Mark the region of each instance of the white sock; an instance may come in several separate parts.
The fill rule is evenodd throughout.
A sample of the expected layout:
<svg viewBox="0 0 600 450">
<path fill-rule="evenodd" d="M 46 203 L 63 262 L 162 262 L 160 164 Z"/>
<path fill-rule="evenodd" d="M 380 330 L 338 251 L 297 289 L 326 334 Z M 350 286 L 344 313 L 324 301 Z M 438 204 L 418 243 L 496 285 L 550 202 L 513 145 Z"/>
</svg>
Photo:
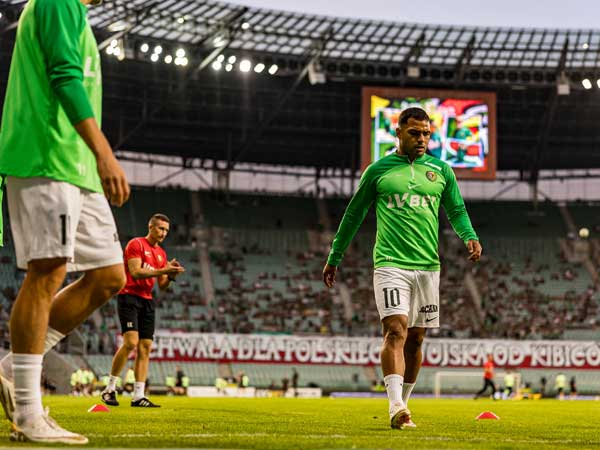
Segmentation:
<svg viewBox="0 0 600 450">
<path fill-rule="evenodd" d="M 135 401 L 140 399 L 144 397 L 145 395 L 144 390 L 145 392 L 145 382 L 137 382 L 137 380 L 134 384 L 134 389 L 133 400 Z"/>
<path fill-rule="evenodd" d="M 47 334 L 45 340 L 44 346 L 44 350 L 43 354 L 45 354 L 55 346 L 59 342 L 66 336 L 55 329 L 48 327 Z M 12 368 L 13 362 L 13 353 L 9 352 L 5 357 L 0 360 L 0 373 L 11 381 L 13 378 L 13 372 Z"/>
<path fill-rule="evenodd" d="M 12 354 L 13 365 L 15 396 L 15 423 L 20 424 L 29 417 L 36 417 L 43 414 L 43 408 L 41 398 L 41 376 L 43 355 L 35 354 Z"/>
<path fill-rule="evenodd" d="M 402 394 L 402 399 L 405 405 L 408 406 L 408 401 L 412 392 L 413 389 L 416 383 L 405 383 L 407 382 L 403 383 Z"/>
<path fill-rule="evenodd" d="M 44 349 L 44 355 L 49 351 L 61 341 L 66 335 L 48 326 Z"/>
<path fill-rule="evenodd" d="M 111 392 L 116 390 L 116 385 L 119 378 L 120 377 L 116 376 L 110 375 L 109 378 L 108 386 L 107 386 L 106 390 Z"/>
<path fill-rule="evenodd" d="M 391 410 L 393 406 L 399 403 L 403 403 L 402 398 L 402 390 L 404 377 L 400 375 L 396 374 L 391 374 L 384 377 L 384 381 L 388 397 L 390 409 Z"/>
</svg>

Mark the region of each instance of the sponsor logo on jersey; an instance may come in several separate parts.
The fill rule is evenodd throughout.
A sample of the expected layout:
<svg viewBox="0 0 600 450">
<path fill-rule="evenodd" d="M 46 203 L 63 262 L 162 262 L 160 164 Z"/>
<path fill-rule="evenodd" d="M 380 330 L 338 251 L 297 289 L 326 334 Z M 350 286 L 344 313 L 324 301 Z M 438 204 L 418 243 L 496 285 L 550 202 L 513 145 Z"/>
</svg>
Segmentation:
<svg viewBox="0 0 600 450">
<path fill-rule="evenodd" d="M 426 320 L 426 322 L 430 322 L 437 319 L 439 317 L 437 316 L 436 316 L 432 318 L 426 318 L 425 322 Z"/>
<path fill-rule="evenodd" d="M 437 174 L 435 172 L 431 171 L 427 171 L 426 174 L 427 179 L 432 182 L 435 182 L 437 178 Z"/>
<path fill-rule="evenodd" d="M 400 194 L 396 194 L 388 196 L 388 201 L 387 208 L 391 209 L 398 208 L 403 208 L 407 202 L 410 207 L 427 207 L 435 203 L 436 197 L 429 195 L 422 195 L 405 193 L 401 196 Z"/>
<path fill-rule="evenodd" d="M 413 183 L 412 181 L 408 183 L 408 189 L 411 190 L 412 190 L 417 187 L 421 185 L 421 183 Z"/>
<path fill-rule="evenodd" d="M 431 313 L 438 312 L 438 306 L 434 304 L 428 304 L 430 305 L 425 305 L 420 308 L 419 313 Z"/>
<path fill-rule="evenodd" d="M 143 266 L 143 268 L 152 270 L 156 270 L 156 268 L 149 264 L 145 262 L 144 262 L 142 266 Z"/>
</svg>

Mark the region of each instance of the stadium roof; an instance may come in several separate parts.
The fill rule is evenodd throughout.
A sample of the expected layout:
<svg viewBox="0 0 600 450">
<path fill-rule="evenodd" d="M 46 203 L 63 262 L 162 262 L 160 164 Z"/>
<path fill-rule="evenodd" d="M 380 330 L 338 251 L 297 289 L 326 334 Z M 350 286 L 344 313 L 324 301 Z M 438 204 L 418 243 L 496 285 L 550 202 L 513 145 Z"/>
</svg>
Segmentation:
<svg viewBox="0 0 600 450">
<path fill-rule="evenodd" d="M 192 158 L 355 169 L 360 166 L 360 86 L 371 85 L 487 90 L 498 93 L 498 168 L 531 171 L 546 168 L 600 167 L 599 91 L 591 86 L 600 76 L 600 31 L 493 28 L 410 24 L 337 18 L 243 7 L 219 2 L 191 0 L 187 1 L 106 0 L 105 5 L 90 9 L 90 19 L 98 36 L 108 42 L 118 36 L 124 47 L 125 61 L 104 55 L 104 127 L 115 148 L 133 151 L 181 155 Z M 254 72 L 198 70 L 199 64 L 220 52 L 227 58 L 249 56 L 255 63 L 268 60 L 280 66 L 277 76 Z M 191 61 L 187 69 L 159 63 L 150 64 L 150 53 L 142 54 L 139 50 L 142 42 L 170 49 L 184 46 Z M 317 53 L 328 84 L 312 86 L 300 76 Z M 5 12 L 0 27 L 18 16 L 20 1 L 0 2 L 0 12 Z M 556 83 L 565 80 L 570 85 L 571 95 L 557 96 Z M 0 49 L 6 57 L 13 47 L 8 39 L 1 39 Z M 0 81 L 7 77 L 7 64 L 0 66 Z M 411 65 L 420 69 L 416 77 L 407 75 Z"/>
<path fill-rule="evenodd" d="M 306 54 L 317 40 L 329 35 L 321 58 L 326 59 L 388 63 L 402 63 L 408 60 L 417 64 L 450 65 L 459 64 L 465 49 L 471 48 L 470 66 L 548 68 L 556 67 L 560 60 L 563 47 L 568 42 L 567 68 L 597 68 L 600 64 L 600 30 L 530 29 L 434 25 L 340 18 L 254 8 L 220 2 L 196 0 L 106 0 L 102 6 L 90 8 L 90 21 L 98 31 L 115 32 L 132 25 L 129 34 L 137 37 L 170 41 L 193 46 L 205 44 L 205 39 L 220 28 L 224 37 L 232 37 L 229 48 L 251 52 L 261 52 L 289 56 L 300 56 Z M 0 4 L 23 5 L 23 0 L 7 0 Z"/>
<path fill-rule="evenodd" d="M 232 26 L 241 28 L 233 37 L 230 48 L 254 52 L 299 56 L 307 53 L 317 40 L 330 33 L 321 58 L 390 63 L 401 63 L 408 59 L 417 64 L 458 64 L 465 49 L 472 45 L 470 64 L 476 66 L 537 67 L 541 68 L 556 67 L 560 60 L 563 47 L 568 40 L 567 68 L 591 68 L 599 66 L 600 50 L 600 30 L 563 30 L 541 29 L 487 28 L 459 26 L 442 26 L 340 18 L 242 7 L 226 3 L 195 0 L 165 0 L 152 3 L 145 0 L 114 0 L 102 7 L 90 9 L 90 21 L 96 28 L 104 30 L 117 29 L 128 24 L 136 24 L 129 32 L 136 36 L 159 40 L 164 39 L 190 45 L 199 45 L 216 28 L 225 25 L 230 18 L 236 18 Z M 235 28 L 223 28 L 223 34 L 232 33 Z M 413 51 L 416 45 L 420 46 L 420 52 Z"/>
</svg>

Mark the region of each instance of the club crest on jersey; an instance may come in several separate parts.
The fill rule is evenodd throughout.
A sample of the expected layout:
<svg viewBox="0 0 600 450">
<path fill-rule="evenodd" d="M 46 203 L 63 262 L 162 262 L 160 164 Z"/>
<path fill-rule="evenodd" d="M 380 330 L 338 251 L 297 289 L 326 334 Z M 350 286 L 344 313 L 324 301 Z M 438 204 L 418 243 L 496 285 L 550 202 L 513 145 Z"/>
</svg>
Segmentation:
<svg viewBox="0 0 600 450">
<path fill-rule="evenodd" d="M 159 253 L 159 255 L 157 255 L 157 258 L 159 262 L 162 262 L 162 257 Z"/>
<path fill-rule="evenodd" d="M 437 174 L 435 172 L 431 171 L 427 171 L 426 174 L 427 179 L 432 182 L 435 182 L 437 178 Z"/>
</svg>

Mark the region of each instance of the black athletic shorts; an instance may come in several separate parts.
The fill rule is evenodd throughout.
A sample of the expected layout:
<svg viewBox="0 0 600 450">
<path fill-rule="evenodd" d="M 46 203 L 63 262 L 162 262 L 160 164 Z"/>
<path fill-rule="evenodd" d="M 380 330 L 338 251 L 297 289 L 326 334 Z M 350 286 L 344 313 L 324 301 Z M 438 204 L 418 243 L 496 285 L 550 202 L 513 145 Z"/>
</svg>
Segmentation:
<svg viewBox="0 0 600 450">
<path fill-rule="evenodd" d="M 138 331 L 139 335 L 139 339 L 153 339 L 155 327 L 155 304 L 154 300 L 150 300 L 129 294 L 121 294 L 117 296 L 118 304 L 118 313 L 122 331 L 123 334 L 129 331 Z"/>
</svg>

